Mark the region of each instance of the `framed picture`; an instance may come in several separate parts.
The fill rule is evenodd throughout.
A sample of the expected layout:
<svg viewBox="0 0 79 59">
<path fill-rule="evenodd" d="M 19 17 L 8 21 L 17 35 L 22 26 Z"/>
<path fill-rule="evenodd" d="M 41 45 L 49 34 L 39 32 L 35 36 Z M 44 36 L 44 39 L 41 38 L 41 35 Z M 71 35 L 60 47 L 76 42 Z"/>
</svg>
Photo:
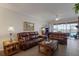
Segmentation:
<svg viewBox="0 0 79 59">
<path fill-rule="evenodd" d="M 24 31 L 34 31 L 34 23 L 28 22 L 24 22 L 23 27 L 24 27 Z"/>
</svg>

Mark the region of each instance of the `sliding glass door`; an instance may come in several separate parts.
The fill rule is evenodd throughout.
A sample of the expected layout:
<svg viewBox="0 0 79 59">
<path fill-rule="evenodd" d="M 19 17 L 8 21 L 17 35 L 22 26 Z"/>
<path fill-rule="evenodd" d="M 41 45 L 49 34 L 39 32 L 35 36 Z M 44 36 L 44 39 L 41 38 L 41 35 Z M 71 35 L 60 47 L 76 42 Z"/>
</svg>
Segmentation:
<svg viewBox="0 0 79 59">
<path fill-rule="evenodd" d="M 74 37 L 72 36 L 76 35 L 77 31 L 77 27 L 76 29 L 77 24 L 75 22 L 74 24 L 70 24 L 70 36 Z"/>
<path fill-rule="evenodd" d="M 53 32 L 57 32 L 58 30 L 58 25 L 54 25 L 53 28 Z"/>
<path fill-rule="evenodd" d="M 77 31 L 77 27 L 76 29 L 77 23 L 71 23 L 69 24 L 61 24 L 53 25 L 53 32 L 63 32 L 71 34 L 69 35 L 72 36 L 76 35 Z"/>
</svg>

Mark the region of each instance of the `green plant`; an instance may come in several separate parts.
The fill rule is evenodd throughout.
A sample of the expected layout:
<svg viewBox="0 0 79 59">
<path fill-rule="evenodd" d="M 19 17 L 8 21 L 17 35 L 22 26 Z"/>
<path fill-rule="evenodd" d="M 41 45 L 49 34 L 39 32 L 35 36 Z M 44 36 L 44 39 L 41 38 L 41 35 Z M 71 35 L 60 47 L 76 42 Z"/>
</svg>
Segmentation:
<svg viewBox="0 0 79 59">
<path fill-rule="evenodd" d="M 79 3 L 76 3 L 74 6 L 75 13 L 78 14 L 79 12 Z"/>
</svg>

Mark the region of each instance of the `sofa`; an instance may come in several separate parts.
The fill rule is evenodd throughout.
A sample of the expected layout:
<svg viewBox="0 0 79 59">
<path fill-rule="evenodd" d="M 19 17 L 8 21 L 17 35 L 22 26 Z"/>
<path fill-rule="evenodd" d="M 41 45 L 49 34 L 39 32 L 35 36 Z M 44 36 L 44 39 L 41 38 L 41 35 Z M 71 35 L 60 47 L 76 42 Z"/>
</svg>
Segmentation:
<svg viewBox="0 0 79 59">
<path fill-rule="evenodd" d="M 67 35 L 68 37 L 67 33 L 57 32 L 50 32 L 49 34 L 49 38 L 52 40 L 58 40 L 58 42 L 63 44 L 67 44 Z"/>
<path fill-rule="evenodd" d="M 20 47 L 21 50 L 25 50 L 30 48 L 38 44 L 38 42 L 43 41 L 39 39 L 38 36 L 38 32 L 19 32 L 21 33 L 17 33 L 17 35 Z"/>
</svg>

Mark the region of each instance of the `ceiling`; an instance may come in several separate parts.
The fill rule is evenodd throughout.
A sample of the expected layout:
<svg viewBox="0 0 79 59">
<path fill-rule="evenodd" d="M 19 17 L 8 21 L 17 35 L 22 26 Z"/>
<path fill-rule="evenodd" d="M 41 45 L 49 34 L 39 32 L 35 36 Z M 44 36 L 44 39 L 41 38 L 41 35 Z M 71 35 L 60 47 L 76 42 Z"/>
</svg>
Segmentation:
<svg viewBox="0 0 79 59">
<path fill-rule="evenodd" d="M 30 17 L 42 20 L 46 21 L 55 20 L 56 16 L 57 14 L 58 16 L 57 17 L 61 19 L 68 18 L 66 19 L 76 17 L 75 13 L 74 12 L 73 7 L 74 3 L 16 3 L 10 4 L 12 3 L 8 4 L 0 4 L 0 7 L 8 8 L 9 9 L 16 12 L 26 16 L 26 17 Z"/>
</svg>

